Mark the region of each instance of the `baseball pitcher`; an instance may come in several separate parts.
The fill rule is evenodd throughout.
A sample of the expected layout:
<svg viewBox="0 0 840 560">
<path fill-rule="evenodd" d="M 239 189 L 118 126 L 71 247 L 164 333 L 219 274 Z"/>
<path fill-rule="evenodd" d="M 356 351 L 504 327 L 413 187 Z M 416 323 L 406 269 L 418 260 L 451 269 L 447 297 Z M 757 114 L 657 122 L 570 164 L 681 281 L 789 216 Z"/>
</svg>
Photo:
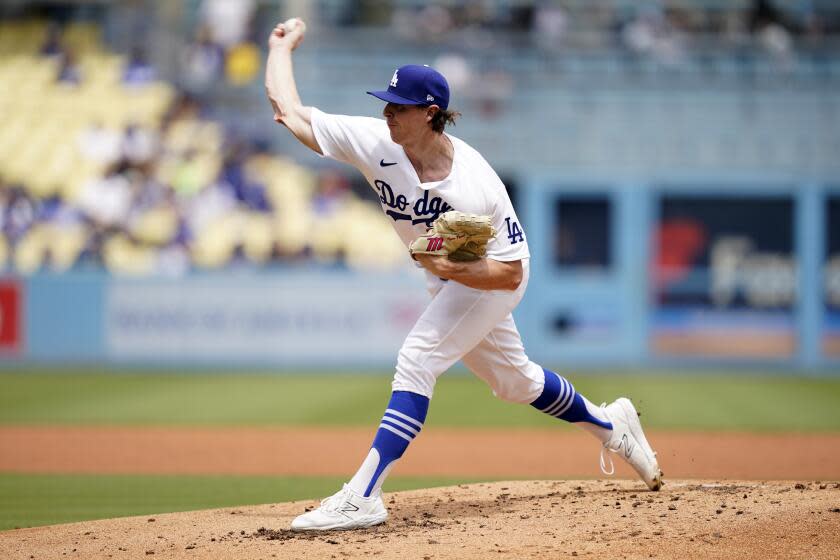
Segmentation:
<svg viewBox="0 0 840 560">
<path fill-rule="evenodd" d="M 387 475 L 422 428 L 437 378 L 460 359 L 502 399 L 529 405 L 556 418 L 578 424 L 602 442 L 601 469 L 608 475 L 604 451 L 613 451 L 629 463 L 651 490 L 659 490 L 663 478 L 654 452 L 646 440 L 634 406 L 626 397 L 600 407 L 593 405 L 562 376 L 529 360 L 511 314 L 524 295 L 529 279 L 529 252 L 526 234 L 498 176 L 480 154 L 463 141 L 444 131 L 460 115 L 449 109 L 450 91 L 444 76 L 428 66 L 406 65 L 395 70 L 385 90 L 366 92 L 385 102 L 382 119 L 329 114 L 302 104 L 294 80 L 292 54 L 305 38 L 305 22 L 294 18 L 276 26 L 270 36 L 265 88 L 277 122 L 285 126 L 298 140 L 318 154 L 350 164 L 360 171 L 380 198 L 382 209 L 418 264 L 425 269 L 431 301 L 407 337 L 397 357 L 392 394 L 366 459 L 343 489 L 323 501 L 320 507 L 293 520 L 292 530 L 323 530 L 364 528 L 382 523 L 388 518 L 380 489 Z"/>
</svg>

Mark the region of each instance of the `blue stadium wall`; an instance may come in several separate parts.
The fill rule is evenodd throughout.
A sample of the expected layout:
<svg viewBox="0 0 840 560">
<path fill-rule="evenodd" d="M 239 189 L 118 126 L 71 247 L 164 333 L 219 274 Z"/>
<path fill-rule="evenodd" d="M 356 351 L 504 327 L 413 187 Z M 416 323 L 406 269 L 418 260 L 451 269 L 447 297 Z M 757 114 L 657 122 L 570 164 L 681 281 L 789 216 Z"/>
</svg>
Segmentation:
<svg viewBox="0 0 840 560">
<path fill-rule="evenodd" d="M 531 358 L 550 365 L 641 367 L 744 365 L 792 367 L 819 373 L 840 373 L 840 187 L 828 182 L 717 178 L 638 182 L 618 182 L 583 176 L 566 178 L 534 177 L 520 185 L 516 200 L 532 254 L 531 284 L 515 315 Z M 0 282 L 0 349 L 4 364 L 105 364 L 155 366 L 338 369 L 391 368 L 401 341 L 426 304 L 423 279 L 419 272 L 357 273 L 334 269 L 280 267 L 253 271 L 198 273 L 182 278 L 118 278 L 99 273 L 5 277 Z"/>
</svg>

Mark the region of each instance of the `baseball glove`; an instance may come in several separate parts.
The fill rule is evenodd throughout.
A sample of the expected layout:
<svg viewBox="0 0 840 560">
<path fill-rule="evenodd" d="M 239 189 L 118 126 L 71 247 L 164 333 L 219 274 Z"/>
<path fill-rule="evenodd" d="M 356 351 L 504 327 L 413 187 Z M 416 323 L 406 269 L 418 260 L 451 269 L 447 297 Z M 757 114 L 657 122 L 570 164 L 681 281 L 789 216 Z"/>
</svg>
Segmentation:
<svg viewBox="0 0 840 560">
<path fill-rule="evenodd" d="M 490 216 L 483 216 L 454 211 L 449 211 L 437 218 L 430 229 L 410 244 L 409 250 L 412 257 L 417 254 L 428 254 L 442 256 L 448 256 L 449 260 L 464 262 L 477 260 L 486 256 L 486 247 L 489 240 L 495 237 L 496 233 L 492 225 Z"/>
</svg>

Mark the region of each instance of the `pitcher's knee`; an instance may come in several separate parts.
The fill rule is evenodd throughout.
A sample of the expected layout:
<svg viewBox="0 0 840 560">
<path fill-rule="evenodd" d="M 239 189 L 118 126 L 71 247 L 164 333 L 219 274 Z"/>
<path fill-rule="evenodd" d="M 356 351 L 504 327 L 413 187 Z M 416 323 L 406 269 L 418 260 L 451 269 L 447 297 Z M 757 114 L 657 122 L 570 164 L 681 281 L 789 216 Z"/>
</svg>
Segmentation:
<svg viewBox="0 0 840 560">
<path fill-rule="evenodd" d="M 434 387 L 436 382 L 436 376 L 423 367 L 414 360 L 408 352 L 401 350 L 398 357 L 395 375 L 392 384 L 393 391 L 407 391 L 419 394 L 431 398 L 433 394 Z"/>
<path fill-rule="evenodd" d="M 523 404 L 527 404 L 533 401 L 526 392 L 524 392 L 515 387 L 508 387 L 506 386 L 493 389 L 493 392 L 496 397 L 504 401 Z"/>
<path fill-rule="evenodd" d="M 504 371 L 492 376 L 490 384 L 495 396 L 505 401 L 523 404 L 529 404 L 539 397 L 542 391 L 543 383 L 543 379 L 536 379 L 530 368 L 526 367 L 509 370 Z"/>
</svg>

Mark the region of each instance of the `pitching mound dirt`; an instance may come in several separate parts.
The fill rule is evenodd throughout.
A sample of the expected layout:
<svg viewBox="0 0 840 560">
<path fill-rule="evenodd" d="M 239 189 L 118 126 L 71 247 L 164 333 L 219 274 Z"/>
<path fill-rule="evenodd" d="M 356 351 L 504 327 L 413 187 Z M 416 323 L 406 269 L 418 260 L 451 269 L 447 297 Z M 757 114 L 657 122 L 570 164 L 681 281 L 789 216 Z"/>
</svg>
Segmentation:
<svg viewBox="0 0 840 560">
<path fill-rule="evenodd" d="M 385 525 L 364 531 L 297 534 L 286 530 L 292 518 L 318 502 L 300 502 L 127 518 L 0 532 L 0 559 L 99 558 L 247 559 L 394 558 L 406 559 L 565 558 L 569 557 L 608 558 L 796 558 L 835 559 L 840 557 L 840 483 L 669 481 L 661 493 L 644 491 L 636 481 L 531 481 L 478 484 L 389 494 L 385 497 L 391 516 Z"/>
</svg>

